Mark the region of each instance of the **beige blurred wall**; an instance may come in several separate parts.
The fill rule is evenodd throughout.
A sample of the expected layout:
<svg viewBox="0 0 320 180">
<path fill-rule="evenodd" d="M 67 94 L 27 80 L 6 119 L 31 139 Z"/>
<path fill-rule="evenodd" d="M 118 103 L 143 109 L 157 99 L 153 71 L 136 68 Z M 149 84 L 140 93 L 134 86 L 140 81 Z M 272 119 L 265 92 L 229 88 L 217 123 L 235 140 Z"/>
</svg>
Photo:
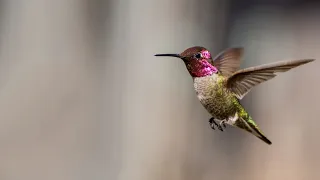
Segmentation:
<svg viewBox="0 0 320 180">
<path fill-rule="evenodd" d="M 1 21 L 1 37 L 0 62 L 1 66 L 0 109 L 0 139 L 1 143 L 0 156 L 1 160 L 0 167 L 0 179 L 6 180 L 31 179 L 86 179 L 95 178 L 97 163 L 95 159 L 101 159 L 96 154 L 100 145 L 97 129 L 99 130 L 97 106 L 99 102 L 99 93 L 96 71 L 93 67 L 96 59 L 92 58 L 92 53 L 89 29 L 86 24 L 85 3 L 80 1 L 48 1 L 33 0 L 29 1 L 1 1 L 2 16 Z M 102 170 L 100 168 L 100 179 Z"/>
<path fill-rule="evenodd" d="M 42 1 L 32 0 L 27 2 L 17 1 L 2 1 L 1 31 L 1 105 L 1 155 L 0 172 L 1 179 L 158 179 L 186 179 L 200 176 L 209 177 L 210 171 L 197 167 L 203 163 L 207 164 L 206 157 L 200 155 L 198 151 L 209 145 L 203 138 L 211 139 L 211 132 L 207 125 L 208 116 L 195 98 L 191 80 L 181 62 L 171 59 L 156 59 L 153 54 L 166 51 L 181 51 L 189 46 L 200 44 L 210 38 L 204 45 L 218 48 L 224 34 L 223 29 L 217 28 L 223 24 L 226 4 L 221 1 L 215 12 L 210 12 L 210 7 L 216 5 L 215 1 L 202 1 L 205 11 L 198 13 L 194 8 L 198 2 L 170 1 L 110 1 L 106 3 L 99 1 Z M 211 33 L 204 29 L 216 28 L 217 32 Z M 211 21 L 210 17 L 216 14 L 222 14 Z M 202 126 L 197 119 L 203 119 Z M 95 12 L 97 9 L 108 13 Z"/>
<path fill-rule="evenodd" d="M 273 143 L 268 146 L 256 138 L 240 130 L 230 127 L 224 132 L 212 131 L 208 124 L 209 115 L 198 101 L 192 88 L 192 81 L 182 62 L 177 59 L 153 57 L 157 53 L 175 53 L 195 45 L 205 46 L 215 54 L 229 46 L 244 46 L 246 50 L 242 67 L 288 59 L 320 57 L 317 33 L 320 27 L 317 18 L 319 14 L 316 6 L 286 9 L 273 6 L 261 6 L 243 10 L 233 18 L 230 25 L 229 5 L 226 1 L 218 0 L 184 1 L 180 0 L 148 1 L 119 0 L 107 1 L 98 0 L 16 1 L 5 0 L 1 2 L 0 22 L 0 179 L 8 180 L 31 179 L 103 179 L 136 180 L 163 179 L 174 180 L 245 179 L 315 179 L 319 177 L 317 170 L 320 160 L 317 155 L 319 148 L 317 128 L 318 77 L 318 62 L 297 68 L 255 88 L 244 100 L 244 104 Z"/>
</svg>

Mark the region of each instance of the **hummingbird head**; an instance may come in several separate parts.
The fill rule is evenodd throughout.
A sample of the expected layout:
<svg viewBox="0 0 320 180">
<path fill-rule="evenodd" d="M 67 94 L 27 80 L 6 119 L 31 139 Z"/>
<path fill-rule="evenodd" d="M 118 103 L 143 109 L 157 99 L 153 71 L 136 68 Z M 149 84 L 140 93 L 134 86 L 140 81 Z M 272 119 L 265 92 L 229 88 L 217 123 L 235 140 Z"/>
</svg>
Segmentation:
<svg viewBox="0 0 320 180">
<path fill-rule="evenodd" d="M 197 46 L 186 49 L 182 53 L 178 54 L 157 54 L 154 56 L 168 56 L 175 57 L 179 58 L 183 60 L 185 64 L 187 69 L 192 77 L 202 77 L 211 75 L 215 73 L 218 73 L 218 69 L 212 65 L 213 60 L 212 59 L 211 54 L 206 48 L 198 46 Z"/>
</svg>

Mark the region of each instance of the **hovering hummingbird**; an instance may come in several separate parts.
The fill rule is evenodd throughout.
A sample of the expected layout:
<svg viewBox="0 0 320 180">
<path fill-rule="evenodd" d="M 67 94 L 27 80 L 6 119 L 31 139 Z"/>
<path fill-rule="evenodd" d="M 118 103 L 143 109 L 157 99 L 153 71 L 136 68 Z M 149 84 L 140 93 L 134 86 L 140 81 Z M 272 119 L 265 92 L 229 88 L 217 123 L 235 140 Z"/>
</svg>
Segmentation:
<svg viewBox="0 0 320 180">
<path fill-rule="evenodd" d="M 214 124 L 222 131 L 226 124 L 240 128 L 247 131 L 259 138 L 269 145 L 273 143 L 265 136 L 256 123 L 241 104 L 240 101 L 253 87 L 265 81 L 267 81 L 275 77 L 277 72 L 284 72 L 301 65 L 314 61 L 314 59 L 304 59 L 288 61 L 285 61 L 252 67 L 239 70 L 241 58 L 243 53 L 243 48 L 230 48 L 225 50 L 213 58 L 212 58 L 211 54 L 206 48 L 197 46 L 186 49 L 183 53 L 177 54 L 157 54 L 154 56 L 167 56 L 176 57 L 182 59 L 185 64 L 188 71 L 193 79 L 194 86 L 197 96 L 201 103 L 212 116 L 209 121 L 211 128 L 214 129 Z"/>
</svg>

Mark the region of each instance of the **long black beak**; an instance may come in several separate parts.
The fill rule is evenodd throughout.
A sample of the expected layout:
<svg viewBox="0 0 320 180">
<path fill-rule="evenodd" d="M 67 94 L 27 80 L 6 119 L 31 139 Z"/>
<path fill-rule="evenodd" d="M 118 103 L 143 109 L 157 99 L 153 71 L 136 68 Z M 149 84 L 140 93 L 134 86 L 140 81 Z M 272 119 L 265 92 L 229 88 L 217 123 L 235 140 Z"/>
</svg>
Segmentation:
<svg viewBox="0 0 320 180">
<path fill-rule="evenodd" d="M 157 54 L 154 56 L 164 56 L 175 57 L 180 58 L 182 57 L 178 54 Z"/>
</svg>

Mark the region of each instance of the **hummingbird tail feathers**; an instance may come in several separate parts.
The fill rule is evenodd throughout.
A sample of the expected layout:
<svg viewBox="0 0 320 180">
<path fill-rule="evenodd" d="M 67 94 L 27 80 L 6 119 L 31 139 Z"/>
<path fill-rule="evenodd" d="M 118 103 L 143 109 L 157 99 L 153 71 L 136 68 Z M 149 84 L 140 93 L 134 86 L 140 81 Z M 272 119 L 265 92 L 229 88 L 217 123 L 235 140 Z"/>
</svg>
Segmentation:
<svg viewBox="0 0 320 180">
<path fill-rule="evenodd" d="M 250 127 L 255 133 L 253 133 L 254 135 L 266 143 L 270 145 L 273 143 L 263 134 L 263 133 L 259 128 L 257 125 L 249 115 L 249 119 L 246 121 L 247 123 Z"/>
<path fill-rule="evenodd" d="M 266 139 L 268 138 L 263 135 L 260 135 L 258 136 L 257 137 L 269 145 L 273 144 L 272 143 L 269 139 Z"/>
</svg>

